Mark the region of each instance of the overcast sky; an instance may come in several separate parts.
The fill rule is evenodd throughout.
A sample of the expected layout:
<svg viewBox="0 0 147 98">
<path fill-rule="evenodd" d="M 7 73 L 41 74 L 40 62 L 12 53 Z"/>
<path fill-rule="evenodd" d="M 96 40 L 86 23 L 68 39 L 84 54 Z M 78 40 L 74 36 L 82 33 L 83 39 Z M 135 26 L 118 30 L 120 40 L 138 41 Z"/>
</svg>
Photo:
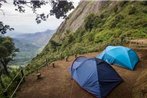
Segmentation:
<svg viewBox="0 0 147 98">
<path fill-rule="evenodd" d="M 26 7 L 26 12 L 24 13 L 20 13 L 16 11 L 15 10 L 16 7 L 11 3 L 13 3 L 12 1 L 14 0 L 8 0 L 8 3 L 7 4 L 3 4 L 2 8 L 0 8 L 4 11 L 2 13 L 1 9 L 0 12 L 0 21 L 2 21 L 5 23 L 3 24 L 8 24 L 16 30 L 12 32 L 25 33 L 32 33 L 44 31 L 48 29 L 54 30 L 58 28 L 58 27 L 61 23 L 64 20 L 62 19 L 57 19 L 53 16 L 50 16 L 47 21 L 40 23 L 42 24 L 37 24 L 35 20 L 36 17 L 31 10 L 32 9 L 30 9 Z M 51 8 L 48 4 L 47 6 L 43 6 L 40 10 L 39 8 L 38 12 L 50 13 L 49 12 Z M 80 0 L 69 0 L 74 2 L 74 3 L 75 8 L 78 4 Z M 4 12 L 5 14 L 4 16 L 3 13 Z"/>
</svg>

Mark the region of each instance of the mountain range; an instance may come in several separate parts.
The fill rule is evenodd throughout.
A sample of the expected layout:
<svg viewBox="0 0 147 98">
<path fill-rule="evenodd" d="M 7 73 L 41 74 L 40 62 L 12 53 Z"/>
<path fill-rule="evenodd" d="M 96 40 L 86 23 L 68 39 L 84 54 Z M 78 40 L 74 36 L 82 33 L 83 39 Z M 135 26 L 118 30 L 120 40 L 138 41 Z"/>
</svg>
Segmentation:
<svg viewBox="0 0 147 98">
<path fill-rule="evenodd" d="M 15 42 L 15 47 L 19 49 L 19 52 L 16 53 L 16 58 L 15 56 L 14 61 L 10 62 L 10 64 L 15 65 L 24 65 L 26 64 L 34 57 L 39 53 L 41 52 L 44 47 L 48 42 L 50 38 L 51 38 L 55 31 L 53 30 L 47 30 L 43 32 L 30 33 L 22 34 L 18 33 L 14 33 L 8 36 L 11 36 L 13 39 L 14 44 Z"/>
</svg>

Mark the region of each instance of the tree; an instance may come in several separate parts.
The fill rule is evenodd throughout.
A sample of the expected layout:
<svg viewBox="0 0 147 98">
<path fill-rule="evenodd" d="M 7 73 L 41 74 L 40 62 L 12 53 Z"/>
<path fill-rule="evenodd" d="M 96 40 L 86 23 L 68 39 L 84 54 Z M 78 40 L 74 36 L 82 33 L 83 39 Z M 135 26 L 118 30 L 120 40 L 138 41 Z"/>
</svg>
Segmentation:
<svg viewBox="0 0 147 98">
<path fill-rule="evenodd" d="M 13 28 L 12 28 L 8 25 L 4 25 L 3 22 L 0 21 L 0 32 L 1 34 L 5 34 L 7 31 L 8 30 L 12 31 L 13 30 L 15 29 Z"/>
<path fill-rule="evenodd" d="M 103 22 L 101 18 L 103 18 L 103 15 L 101 15 L 101 17 L 96 15 L 92 13 L 93 14 L 90 14 L 86 17 L 84 21 L 85 23 L 84 27 L 86 28 L 84 29 L 90 31 L 94 28 L 101 27 L 101 26 Z"/>
<path fill-rule="evenodd" d="M 65 0 L 49 0 L 49 2 L 47 2 L 44 0 L 12 0 L 14 1 L 13 3 L 16 7 L 16 9 L 14 10 L 21 12 L 19 13 L 24 13 L 25 11 L 25 7 L 27 7 L 31 8 L 34 14 L 36 14 L 36 19 L 35 19 L 37 23 L 41 23 L 41 21 L 46 21 L 47 18 L 52 15 L 56 15 L 55 16 L 57 19 L 62 18 L 66 18 L 66 16 L 67 12 L 74 8 L 73 3 L 69 1 Z M 6 74 L 9 75 L 9 73 L 7 67 L 8 63 L 12 60 L 15 55 L 15 53 L 17 50 L 15 47 L 13 42 L 11 38 L 5 37 L 0 35 L 0 62 L 3 66 Z M 46 4 L 50 4 L 52 8 L 50 11 L 51 12 L 46 14 L 44 13 L 38 14 L 37 11 L 37 9 L 42 7 L 44 5 L 48 5 Z M 0 23 L 0 34 L 4 34 L 8 31 L 6 30 L 15 30 L 8 25 L 5 25 L 1 20 Z M 4 3 L 7 3 L 7 0 L 0 0 L 0 9 L 2 5 L 2 1 Z M 53 48 L 55 44 L 56 47 L 56 43 L 53 42 L 52 44 Z M 1 8 L 0 10 L 2 11 Z"/>
<path fill-rule="evenodd" d="M 13 28 L 12 28 L 8 25 L 4 25 L 2 21 L 0 21 L 0 34 L 4 34 L 8 31 L 6 30 L 10 30 L 10 31 L 15 29 Z M 2 2 L 7 3 L 6 0 L 0 0 L 0 7 L 1 9 L 2 3 Z M 3 11 L 3 10 L 0 9 L 0 11 L 4 12 Z"/>
<path fill-rule="evenodd" d="M 54 51 L 57 50 L 58 47 L 61 46 L 60 44 L 53 40 L 50 40 L 50 49 Z"/>
<path fill-rule="evenodd" d="M 2 88 L 5 88 L 4 83 L 2 81 L 2 77 L 1 79 L 2 73 L 2 64 L 0 62 L 0 84 Z"/>
<path fill-rule="evenodd" d="M 46 20 L 49 16 L 56 15 L 54 16 L 58 19 L 61 18 L 65 18 L 68 16 L 66 15 L 67 13 L 68 12 L 74 8 L 73 3 L 67 0 L 49 0 L 49 2 L 48 2 L 45 0 L 28 0 L 30 1 L 26 0 L 14 0 L 13 4 L 17 7 L 15 10 L 21 12 L 19 13 L 24 13 L 25 11 L 25 7 L 27 7 L 31 8 L 34 14 L 36 14 L 36 19 L 35 19 L 37 23 L 40 23 L 42 21 L 46 21 Z M 37 13 L 37 9 L 42 7 L 44 5 L 48 5 L 46 4 L 51 4 L 49 5 L 53 8 L 50 10 L 50 13 L 46 13 L 46 14 L 44 13 L 40 13 L 42 14 Z"/>
<path fill-rule="evenodd" d="M 0 83 L 3 88 L 5 86 L 3 85 L 1 77 L 2 73 L 2 65 L 4 69 L 6 74 L 9 75 L 9 73 L 7 67 L 8 64 L 11 60 L 14 55 L 14 52 L 13 51 L 15 50 L 14 43 L 13 43 L 11 38 L 5 37 L 1 35 L 5 34 L 7 31 L 8 30 L 15 30 L 8 25 L 4 25 L 3 22 L 0 21 L 0 35 L 1 33 L 0 38 Z M 1 8 L 1 4 L 0 2 L 0 6 Z"/>
<path fill-rule="evenodd" d="M 15 57 L 15 52 L 19 51 L 17 50 L 19 49 L 16 49 L 14 44 L 11 38 L 7 37 L 4 37 L 0 36 L 0 62 L 2 65 L 6 74 L 9 75 L 9 73 L 7 67 L 8 63 L 12 60 L 13 60 L 14 55 Z"/>
<path fill-rule="evenodd" d="M 50 2 L 46 2 L 49 0 L 46 1 L 47 0 L 13 0 L 13 4 L 17 7 L 16 8 L 15 10 L 21 13 L 24 13 L 25 11 L 25 7 L 27 7 L 31 8 L 34 14 L 36 14 L 36 19 L 35 19 L 37 23 L 41 23 L 41 21 L 46 21 L 49 16 L 56 15 L 54 16 L 58 19 L 61 18 L 65 18 L 68 16 L 66 15 L 70 10 L 74 9 L 73 2 L 66 0 L 50 0 L 48 1 Z M 53 8 L 50 11 L 50 13 L 40 13 L 42 14 L 37 13 L 37 9 L 42 7 L 44 5 L 48 5 L 46 4 L 51 4 L 49 5 Z M 11 29 L 9 25 L 4 25 L 2 21 L 0 21 L 0 33 L 6 33 L 7 30 L 14 30 L 12 27 Z M 0 0 L 0 9 L 2 5 L 2 1 L 4 3 L 7 3 L 7 0 Z M 2 11 L 3 12 L 1 8 L 0 11 Z"/>
</svg>

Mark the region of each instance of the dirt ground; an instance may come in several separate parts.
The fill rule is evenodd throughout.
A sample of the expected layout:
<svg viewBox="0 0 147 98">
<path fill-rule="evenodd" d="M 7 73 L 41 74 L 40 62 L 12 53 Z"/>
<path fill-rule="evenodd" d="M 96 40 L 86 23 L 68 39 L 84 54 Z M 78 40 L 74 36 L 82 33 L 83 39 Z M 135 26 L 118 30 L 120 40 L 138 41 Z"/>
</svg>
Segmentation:
<svg viewBox="0 0 147 98">
<path fill-rule="evenodd" d="M 132 40 L 129 42 L 133 42 L 141 44 L 147 44 L 147 39 L 135 39 L 137 40 Z"/>
<path fill-rule="evenodd" d="M 55 64 L 55 68 L 54 68 L 50 65 L 46 66 L 39 70 L 42 76 L 42 79 L 37 80 L 36 73 L 34 73 L 26 77 L 26 80 L 22 85 L 16 94 L 17 98 L 96 98 L 84 90 L 80 88 L 78 84 L 73 80 L 72 80 L 70 75 L 68 71 L 69 66 L 70 66 L 74 59 L 74 58 L 72 55 L 66 63 L 65 60 L 56 61 Z M 133 86 L 140 73 L 145 69 L 147 69 L 147 60 L 147 50 L 141 51 L 140 50 L 137 52 L 142 61 L 139 63 L 134 71 L 132 71 L 113 65 L 113 67 L 119 74 L 123 79 L 124 81 L 111 92 L 107 97 L 108 98 L 132 98 L 132 92 Z M 84 56 L 89 57 L 94 57 L 99 53 L 87 53 L 89 54 L 84 54 Z"/>
</svg>

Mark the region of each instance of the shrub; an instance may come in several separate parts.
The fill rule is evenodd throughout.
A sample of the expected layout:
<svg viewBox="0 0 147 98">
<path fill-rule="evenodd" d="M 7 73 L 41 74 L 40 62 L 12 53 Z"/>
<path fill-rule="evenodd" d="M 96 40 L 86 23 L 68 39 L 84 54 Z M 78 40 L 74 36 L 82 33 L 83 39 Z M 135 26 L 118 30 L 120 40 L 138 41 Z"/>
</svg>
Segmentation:
<svg viewBox="0 0 147 98">
<path fill-rule="evenodd" d="M 84 21 L 85 21 L 85 25 L 84 26 L 86 30 L 90 30 L 91 31 L 94 25 L 95 15 L 93 14 L 89 14 L 91 15 L 88 15 Z"/>
<path fill-rule="evenodd" d="M 111 28 L 115 28 L 118 23 L 123 19 L 125 18 L 120 14 L 116 16 L 114 17 L 116 18 L 114 18 L 110 27 Z"/>
<path fill-rule="evenodd" d="M 74 40 L 73 36 L 71 34 L 66 37 L 65 38 L 62 43 L 62 48 L 67 48 L 65 47 L 74 41 Z"/>
<path fill-rule="evenodd" d="M 101 17 L 98 16 L 94 14 L 91 14 L 87 16 L 84 21 L 85 21 L 85 26 L 84 24 L 85 30 L 90 31 L 94 28 L 101 27 L 102 23 L 103 23 L 101 18 L 105 17 L 102 15 L 101 16 Z"/>
<path fill-rule="evenodd" d="M 118 7 L 116 5 L 114 8 L 114 12 L 117 13 L 118 11 Z"/>
<path fill-rule="evenodd" d="M 87 40 L 90 42 L 94 41 L 94 34 L 90 33 L 87 37 Z"/>
<path fill-rule="evenodd" d="M 142 1 L 141 4 L 146 6 L 147 5 L 147 1 Z"/>
<path fill-rule="evenodd" d="M 142 12 L 146 14 L 147 14 L 147 9 L 143 9 Z"/>
<path fill-rule="evenodd" d="M 76 42 L 81 42 L 82 38 L 82 36 L 87 32 L 83 29 L 78 29 L 73 35 L 74 39 L 76 39 Z"/>
<path fill-rule="evenodd" d="M 102 14 L 100 16 L 101 19 L 105 18 L 105 16 L 106 15 Z"/>
<path fill-rule="evenodd" d="M 128 12 L 129 15 L 135 14 L 137 10 L 136 7 L 132 6 L 131 6 Z"/>
<path fill-rule="evenodd" d="M 56 51 L 59 45 L 60 47 L 61 45 L 53 40 L 50 40 L 49 46 L 51 46 L 49 48 L 54 51 Z"/>
</svg>

